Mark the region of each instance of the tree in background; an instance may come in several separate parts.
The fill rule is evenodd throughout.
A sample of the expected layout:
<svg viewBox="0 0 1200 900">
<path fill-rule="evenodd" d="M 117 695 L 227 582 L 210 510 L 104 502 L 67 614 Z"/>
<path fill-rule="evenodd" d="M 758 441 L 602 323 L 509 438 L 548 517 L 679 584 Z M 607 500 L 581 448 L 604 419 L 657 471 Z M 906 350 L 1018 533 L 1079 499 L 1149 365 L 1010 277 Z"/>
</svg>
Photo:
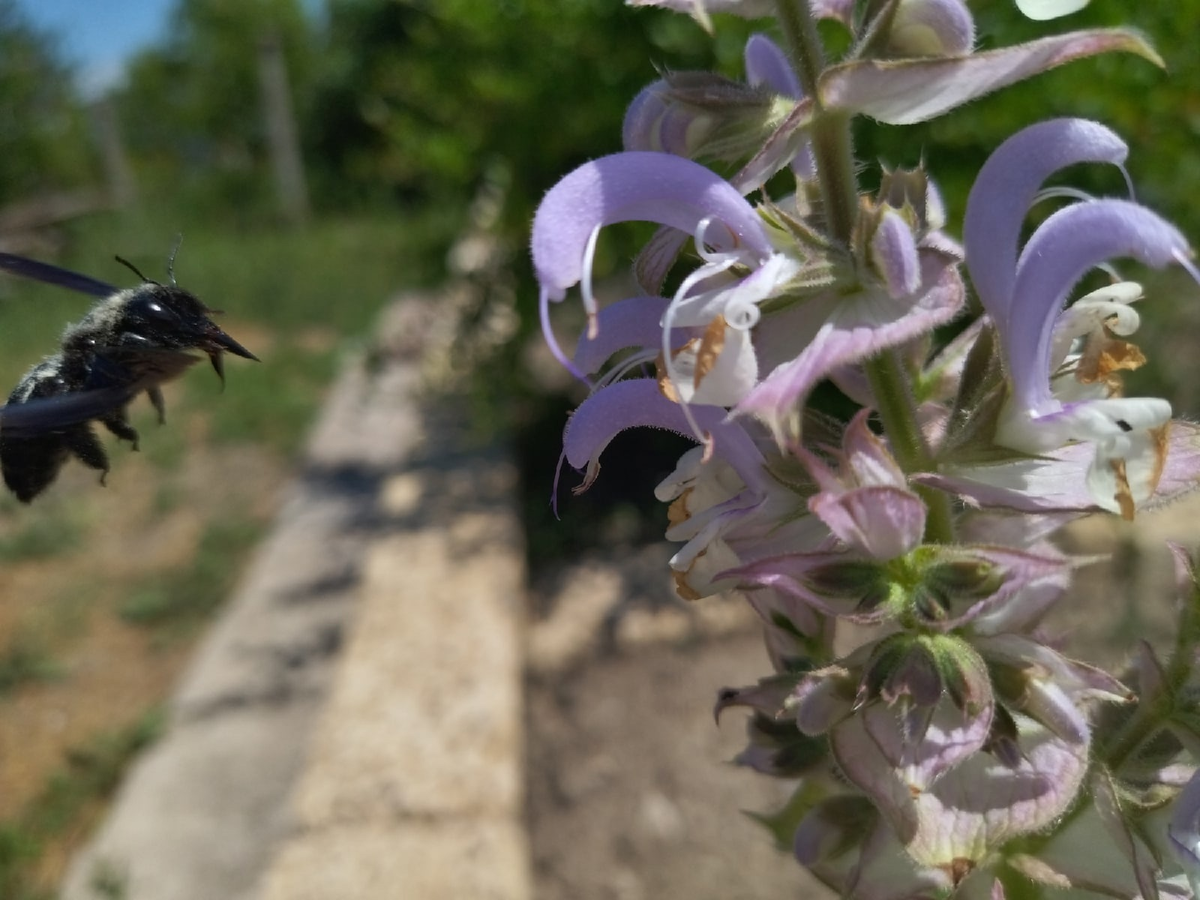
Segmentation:
<svg viewBox="0 0 1200 900">
<path fill-rule="evenodd" d="M 266 132 L 259 83 L 259 46 L 264 39 L 277 39 L 287 67 L 294 97 L 301 112 L 313 77 L 316 58 L 313 28 L 297 0 L 181 0 L 174 13 L 167 45 L 142 52 L 130 65 L 126 84 L 118 96 L 126 143 L 148 197 L 167 196 L 198 214 L 252 222 L 270 216 L 273 207 Z"/>
<path fill-rule="evenodd" d="M 96 178 L 96 164 L 88 145 L 86 116 L 72 88 L 72 70 L 61 60 L 53 38 L 33 28 L 21 14 L 13 0 L 0 0 L 0 206 L 25 200 L 41 192 L 60 191 L 93 183 Z"/>
</svg>

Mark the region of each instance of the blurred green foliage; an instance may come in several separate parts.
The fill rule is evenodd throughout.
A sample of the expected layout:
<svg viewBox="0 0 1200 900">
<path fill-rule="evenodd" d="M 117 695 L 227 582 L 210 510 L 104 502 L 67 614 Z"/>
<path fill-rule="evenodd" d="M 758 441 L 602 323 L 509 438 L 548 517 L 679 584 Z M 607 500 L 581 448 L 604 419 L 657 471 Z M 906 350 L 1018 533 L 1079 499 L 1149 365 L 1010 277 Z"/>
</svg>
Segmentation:
<svg viewBox="0 0 1200 900">
<path fill-rule="evenodd" d="M 25 22 L 13 0 L 0 0 L 0 206 L 41 191 L 59 191 L 83 185 L 92 174 L 97 161 L 87 139 L 86 118 L 81 104 L 72 90 L 68 67 L 59 59 L 53 36 L 40 33 Z"/>
</svg>

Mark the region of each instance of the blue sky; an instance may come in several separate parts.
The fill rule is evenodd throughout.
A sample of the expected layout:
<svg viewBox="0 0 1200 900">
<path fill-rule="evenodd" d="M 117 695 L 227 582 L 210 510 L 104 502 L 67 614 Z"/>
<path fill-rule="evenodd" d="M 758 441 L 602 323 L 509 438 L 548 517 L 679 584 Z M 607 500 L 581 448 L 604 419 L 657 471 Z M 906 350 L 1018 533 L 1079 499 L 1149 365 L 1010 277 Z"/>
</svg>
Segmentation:
<svg viewBox="0 0 1200 900">
<path fill-rule="evenodd" d="M 41 30 L 58 35 L 62 56 L 77 67 L 80 85 L 85 91 L 96 92 L 119 80 L 125 60 L 131 55 L 163 38 L 175 0 L 17 0 L 17 5 L 28 20 Z"/>
<path fill-rule="evenodd" d="M 58 35 L 62 56 L 76 67 L 80 87 L 85 93 L 95 94 L 119 81 L 126 61 L 130 56 L 164 39 L 176 0 L 16 0 L 16 4 L 28 20 L 41 30 Z M 303 0 L 308 9 L 320 8 L 321 0 Z"/>
</svg>

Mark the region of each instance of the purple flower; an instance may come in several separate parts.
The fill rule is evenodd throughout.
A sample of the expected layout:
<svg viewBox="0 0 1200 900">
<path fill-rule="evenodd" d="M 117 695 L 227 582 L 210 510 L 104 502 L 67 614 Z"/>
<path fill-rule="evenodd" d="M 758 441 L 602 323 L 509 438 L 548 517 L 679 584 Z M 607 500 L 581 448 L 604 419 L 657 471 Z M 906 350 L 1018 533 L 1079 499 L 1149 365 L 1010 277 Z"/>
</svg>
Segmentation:
<svg viewBox="0 0 1200 900">
<path fill-rule="evenodd" d="M 1122 163 L 1126 150 L 1124 143 L 1106 127 L 1079 119 L 1057 119 L 1029 127 L 1002 144 L 983 167 L 970 194 L 964 228 L 967 263 L 978 294 L 1000 335 L 1012 392 L 997 425 L 996 443 L 1031 454 L 1048 454 L 1076 441 L 1095 444 L 1095 457 L 1088 474 L 1088 488 L 1095 502 L 1104 509 L 1132 513 L 1132 506 L 1150 497 L 1161 471 L 1166 439 L 1160 429 L 1170 418 L 1170 406 L 1165 400 L 1110 397 L 1103 384 L 1072 398 L 1052 388 L 1051 376 L 1083 322 L 1101 330 L 1110 319 L 1136 328 L 1136 316 L 1118 309 L 1131 299 L 1128 290 L 1113 290 L 1064 315 L 1061 309 L 1072 287 L 1087 271 L 1113 258 L 1129 256 L 1155 268 L 1186 259 L 1188 243 L 1176 229 L 1147 209 L 1129 201 L 1111 199 L 1089 200 L 1069 205 L 1047 218 L 1018 253 L 1020 227 L 1045 178 L 1065 166 L 1084 161 Z"/>
<path fill-rule="evenodd" d="M 775 252 L 757 213 L 733 186 L 702 166 L 681 157 L 664 153 L 634 151 L 611 155 L 579 167 L 550 190 L 537 211 L 532 234 L 532 255 L 539 284 L 543 329 L 553 351 L 564 365 L 582 379 L 585 375 L 559 348 L 549 323 L 549 301 L 562 301 L 568 289 L 579 283 L 588 320 L 587 341 L 599 338 L 602 324 L 591 288 L 590 262 L 601 226 L 631 219 L 658 222 L 693 236 L 704 262 L 684 282 L 662 312 L 655 342 L 662 350 L 669 392 L 685 404 L 684 415 L 689 417 L 687 403 L 733 405 L 757 382 L 757 360 L 749 333 L 758 320 L 757 304 L 777 292 L 793 275 L 797 265 L 788 256 Z M 634 305 L 624 305 L 604 322 L 622 333 L 647 335 L 647 320 Z M 736 266 L 751 271 L 741 278 L 730 273 Z M 679 349 L 675 329 L 684 335 L 684 346 Z M 691 430 L 699 437 L 704 436 L 693 421 Z"/>
<path fill-rule="evenodd" d="M 1191 779 L 1175 800 L 1168 829 L 1169 846 L 1178 862 L 1183 868 L 1194 897 L 1200 897 L 1200 771 Z"/>
</svg>

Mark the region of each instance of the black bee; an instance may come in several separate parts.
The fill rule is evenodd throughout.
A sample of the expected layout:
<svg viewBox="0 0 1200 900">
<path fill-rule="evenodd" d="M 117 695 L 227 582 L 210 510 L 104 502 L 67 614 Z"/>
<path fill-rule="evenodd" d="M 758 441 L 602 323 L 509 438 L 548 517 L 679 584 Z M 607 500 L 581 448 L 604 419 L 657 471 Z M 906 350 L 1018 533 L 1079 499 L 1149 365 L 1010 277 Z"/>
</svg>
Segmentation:
<svg viewBox="0 0 1200 900">
<path fill-rule="evenodd" d="M 0 466 L 6 486 L 26 504 L 51 484 L 71 455 L 101 474 L 102 484 L 109 469 L 108 457 L 90 423 L 97 419 L 111 432 L 138 449 L 138 432 L 128 423 L 126 407 L 143 390 L 164 422 L 164 405 L 160 386 L 200 360 L 188 350 L 206 353 L 219 377 L 224 381 L 222 354 L 226 351 L 247 359 L 258 359 L 209 319 L 214 312 L 174 282 L 172 253 L 168 268 L 169 286 L 149 280 L 129 262 L 116 258 L 143 280 L 136 288 L 120 289 L 89 277 L 18 256 L 0 253 L 1 270 L 100 297 L 85 317 L 63 331 L 61 351 L 42 360 L 25 374 L 0 410 Z"/>
</svg>

